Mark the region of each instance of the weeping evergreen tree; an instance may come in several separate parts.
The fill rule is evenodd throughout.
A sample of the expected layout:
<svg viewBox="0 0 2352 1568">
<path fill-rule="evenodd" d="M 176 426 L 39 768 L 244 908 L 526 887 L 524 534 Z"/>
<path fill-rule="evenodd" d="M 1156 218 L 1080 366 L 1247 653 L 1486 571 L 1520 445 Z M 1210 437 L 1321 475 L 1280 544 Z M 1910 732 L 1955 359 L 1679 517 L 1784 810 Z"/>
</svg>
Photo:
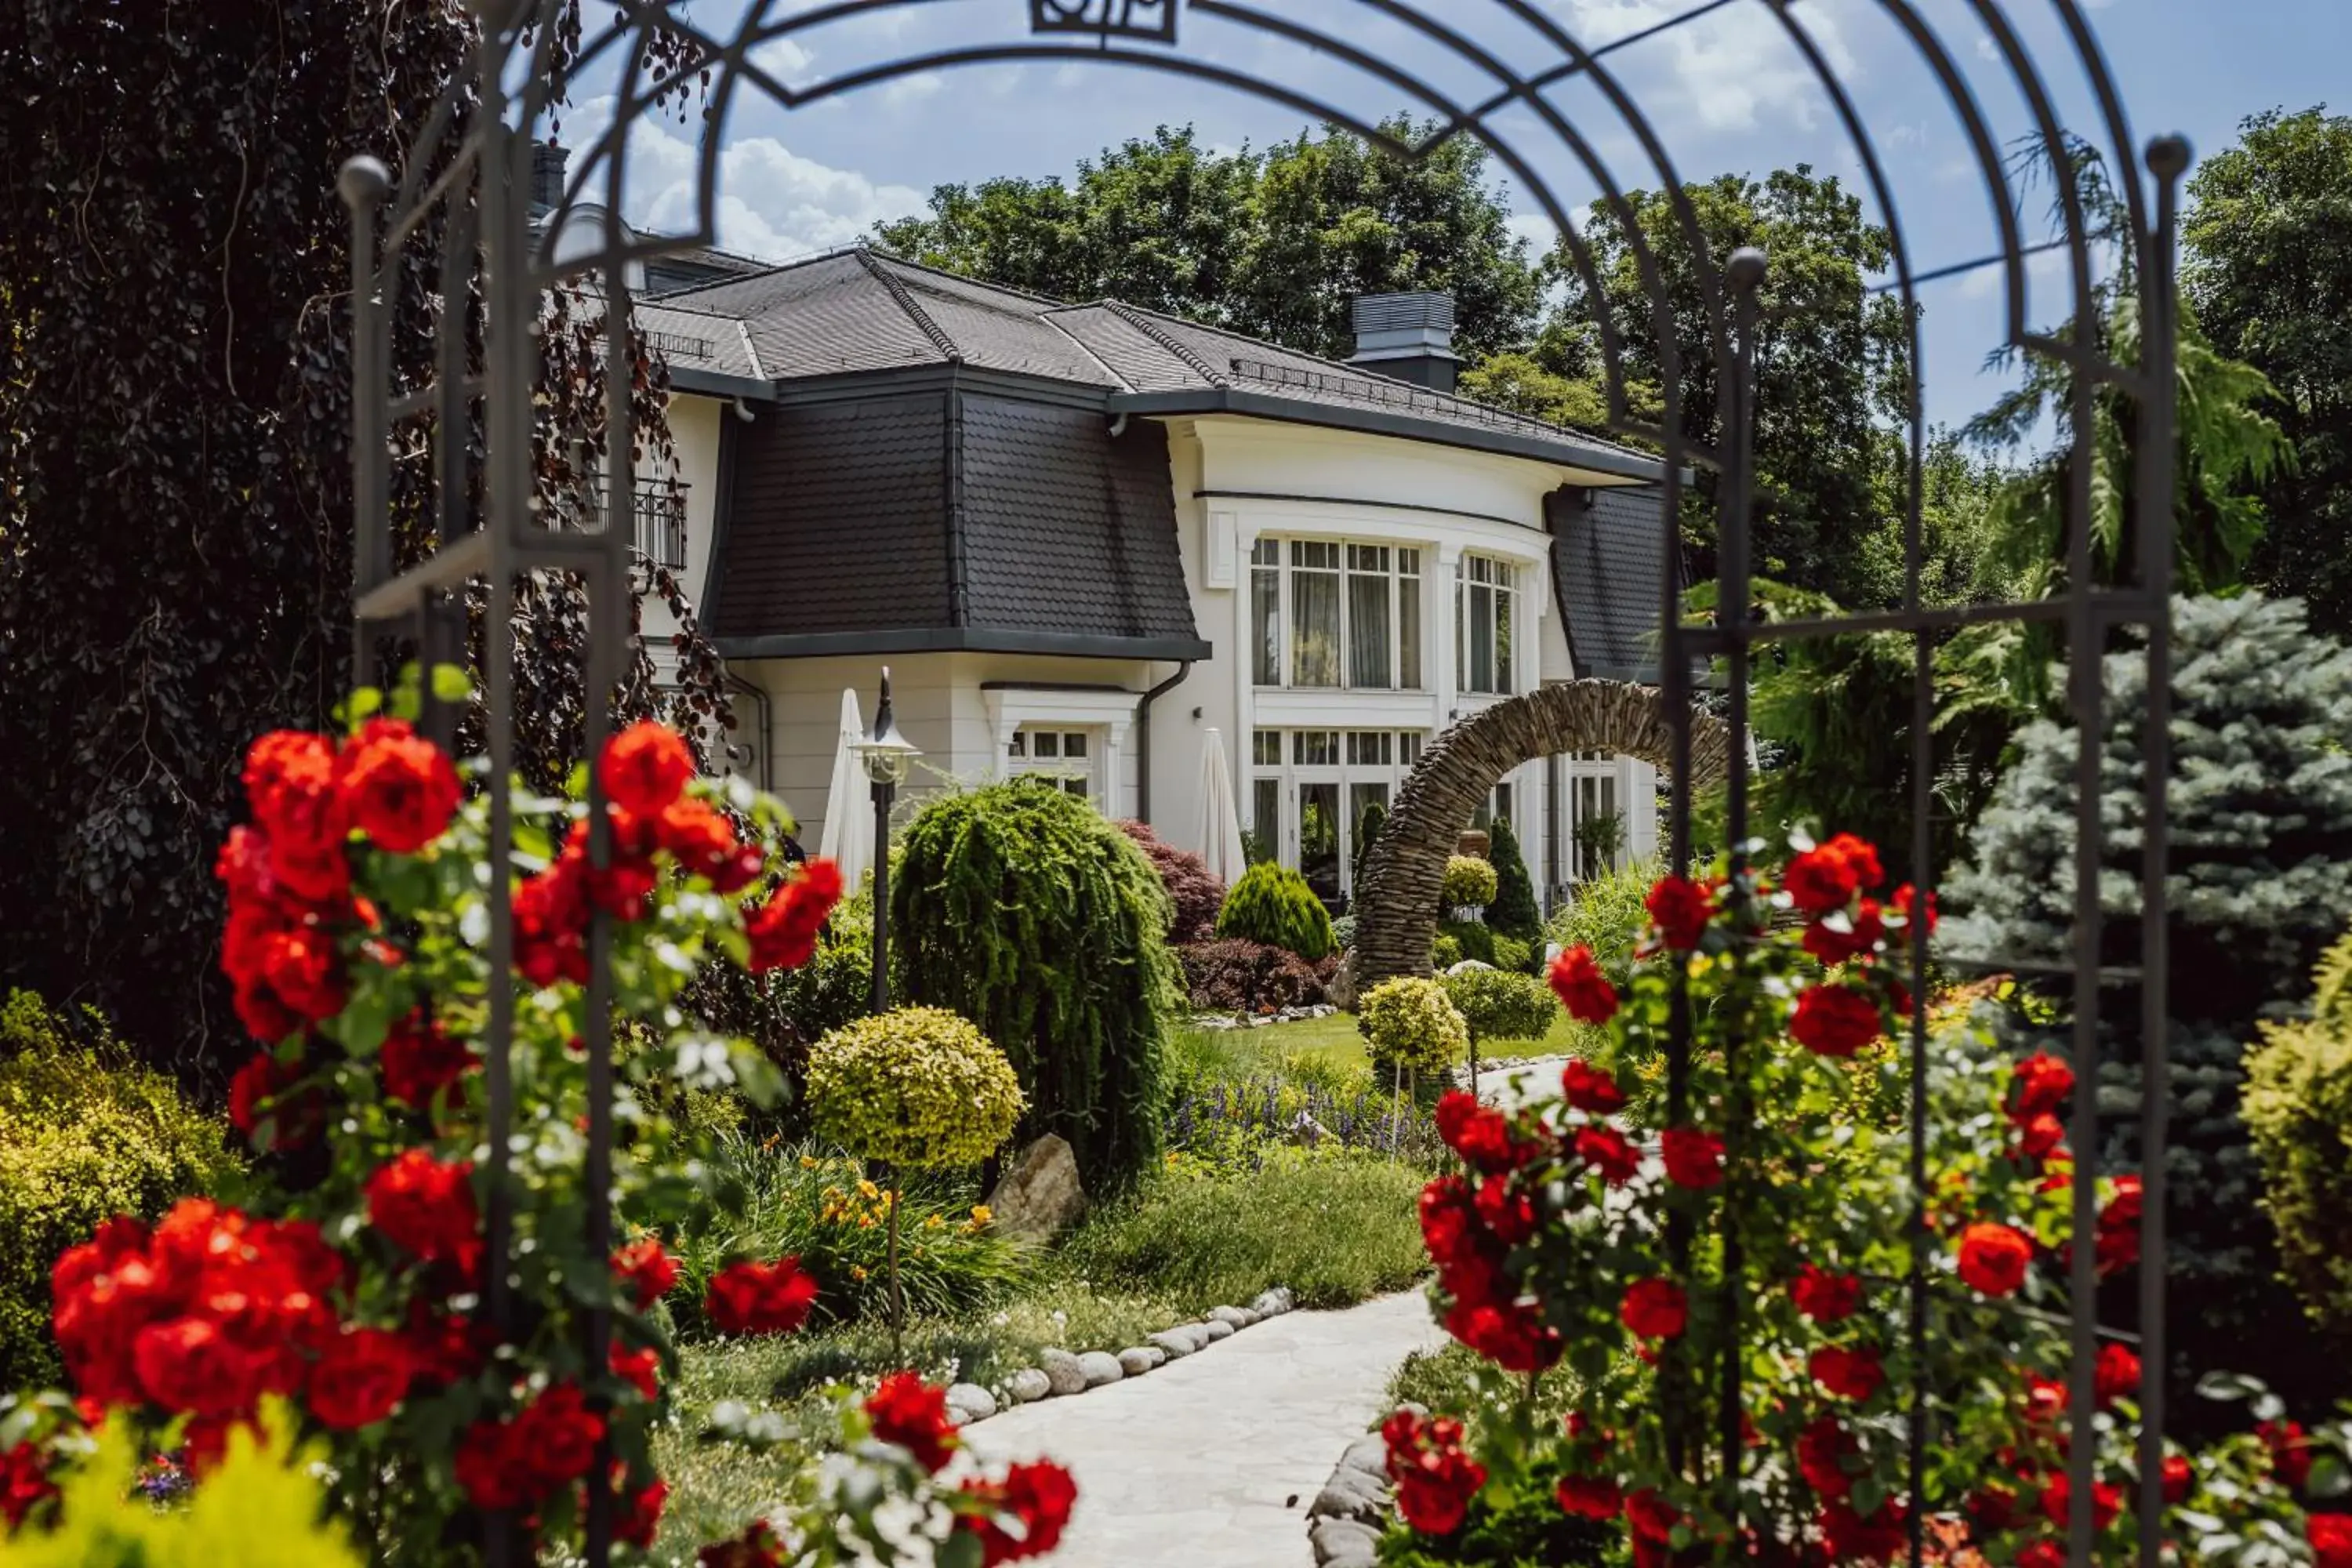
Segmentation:
<svg viewBox="0 0 2352 1568">
<path fill-rule="evenodd" d="M 1020 780 L 941 798 L 924 808 L 906 833 L 892 887 L 891 922 L 910 1003 L 949 1009 L 973 1022 L 1013 1062 L 1030 1106 L 1017 1136 L 1060 1135 L 1072 1145 L 1083 1177 L 1097 1192 L 1127 1186 L 1156 1160 L 1168 1091 L 1167 1034 L 1181 995 L 1167 937 L 1172 911 L 1159 875 L 1135 842 L 1087 804 L 1045 783 Z"/>
</svg>

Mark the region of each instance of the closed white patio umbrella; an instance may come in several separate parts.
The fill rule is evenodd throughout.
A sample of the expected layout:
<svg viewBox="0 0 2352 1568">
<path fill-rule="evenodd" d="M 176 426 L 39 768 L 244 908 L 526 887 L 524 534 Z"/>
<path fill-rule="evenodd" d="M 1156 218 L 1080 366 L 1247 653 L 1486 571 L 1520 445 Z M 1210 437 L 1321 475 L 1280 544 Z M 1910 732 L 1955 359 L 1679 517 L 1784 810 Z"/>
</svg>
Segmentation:
<svg viewBox="0 0 2352 1568">
<path fill-rule="evenodd" d="M 1198 848 L 1210 872 L 1229 886 L 1242 877 L 1247 865 L 1233 784 L 1220 730 L 1212 727 L 1204 732 L 1202 781 L 1198 794 L 1202 815 Z"/>
<path fill-rule="evenodd" d="M 854 748 L 866 737 L 859 705 L 854 689 L 844 689 L 839 735 L 817 855 L 837 862 L 845 887 L 854 891 L 874 863 L 875 826 L 869 785 Z"/>
</svg>

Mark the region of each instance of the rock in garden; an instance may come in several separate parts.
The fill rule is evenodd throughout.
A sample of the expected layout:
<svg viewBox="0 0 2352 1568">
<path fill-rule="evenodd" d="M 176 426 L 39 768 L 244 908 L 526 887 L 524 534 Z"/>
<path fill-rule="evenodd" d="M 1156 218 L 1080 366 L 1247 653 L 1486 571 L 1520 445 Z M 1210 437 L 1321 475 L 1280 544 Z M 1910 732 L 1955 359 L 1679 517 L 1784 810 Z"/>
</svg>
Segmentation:
<svg viewBox="0 0 2352 1568">
<path fill-rule="evenodd" d="M 1185 1324 L 1146 1336 L 1151 1344 L 1161 1349 L 1171 1358 L 1180 1358 L 1202 1349 L 1208 1342 L 1202 1324 Z"/>
<path fill-rule="evenodd" d="M 1474 959 L 1465 959 L 1456 963 L 1444 972 L 1449 976 L 1454 976 L 1480 971 L 1493 970 L 1494 965 Z"/>
<path fill-rule="evenodd" d="M 970 1383 L 959 1383 L 950 1386 L 945 1394 L 946 1405 L 959 1425 L 968 1425 L 992 1417 L 998 1411 L 995 1398 L 986 1388 Z"/>
<path fill-rule="evenodd" d="M 1001 1234 L 1030 1241 L 1047 1242 L 1077 1223 L 1086 1214 L 1087 1204 L 1071 1147 L 1058 1135 L 1045 1134 L 1023 1149 L 987 1199 L 994 1228 Z"/>
<path fill-rule="evenodd" d="M 1351 948 L 1342 957 L 1326 988 L 1333 1010 L 1352 1010 L 1357 1000 L 1356 955 Z"/>
<path fill-rule="evenodd" d="M 1040 1352 L 1040 1364 L 1049 1381 L 1054 1394 L 1066 1396 L 1084 1392 L 1089 1384 L 1076 1356 L 1064 1350 L 1048 1349 Z"/>
<path fill-rule="evenodd" d="M 1054 1392 L 1051 1380 L 1044 1371 L 1034 1368 L 1024 1368 L 1013 1373 L 1008 1382 L 1008 1392 L 1013 1399 L 1021 1403 L 1033 1403 L 1047 1397 Z"/>
<path fill-rule="evenodd" d="M 1245 1310 L 1227 1305 L 1214 1308 L 1206 1315 L 1209 1321 L 1223 1323 L 1234 1330 L 1249 1327 L 1258 1321 L 1257 1315 Z"/>
<path fill-rule="evenodd" d="M 1204 1331 L 1206 1342 L 1213 1342 L 1230 1337 L 1235 1331 L 1234 1325 L 1224 1321 L 1211 1320 L 1198 1326 Z"/>
<path fill-rule="evenodd" d="M 1370 1475 L 1344 1465 L 1335 1471 L 1309 1509 L 1311 1517 L 1349 1519 L 1379 1529 L 1385 1524 L 1391 1504 L 1391 1489 L 1384 1477 Z"/>
<path fill-rule="evenodd" d="M 1370 1526 L 1346 1519 L 1325 1519 L 1318 1521 L 1310 1529 L 1310 1539 L 1318 1562 L 1325 1568 L 1368 1568 L 1377 1562 L 1381 1533 Z"/>
<path fill-rule="evenodd" d="M 1125 1374 L 1130 1377 L 1142 1375 L 1156 1369 L 1167 1360 L 1168 1352 L 1156 1346 L 1141 1346 L 1121 1350 L 1117 1358 Z"/>
<path fill-rule="evenodd" d="M 1376 1476 L 1385 1476 L 1387 1452 L 1384 1439 L 1376 1433 L 1356 1440 L 1343 1455 L 1339 1465 L 1346 1469 Z"/>
<path fill-rule="evenodd" d="M 1277 1286 L 1260 1294 L 1251 1304 L 1251 1310 L 1262 1319 L 1280 1315 L 1293 1310 L 1296 1299 L 1289 1288 Z"/>
<path fill-rule="evenodd" d="M 1121 1380 L 1125 1374 L 1122 1363 L 1118 1358 L 1108 1352 L 1089 1352 L 1081 1354 L 1076 1359 L 1088 1388 L 1097 1387 Z"/>
</svg>

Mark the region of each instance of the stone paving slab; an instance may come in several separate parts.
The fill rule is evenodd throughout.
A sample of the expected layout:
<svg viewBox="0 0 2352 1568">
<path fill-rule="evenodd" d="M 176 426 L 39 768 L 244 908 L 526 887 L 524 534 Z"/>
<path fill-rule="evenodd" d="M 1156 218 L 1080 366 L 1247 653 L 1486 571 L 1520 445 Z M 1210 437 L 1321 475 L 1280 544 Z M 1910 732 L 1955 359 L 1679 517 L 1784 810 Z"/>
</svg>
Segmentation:
<svg viewBox="0 0 2352 1568">
<path fill-rule="evenodd" d="M 1269 1320 L 1139 1378 L 1005 1411 L 965 1433 L 974 1458 L 990 1464 L 1048 1455 L 1072 1469 L 1080 1493 L 1072 1524 L 1052 1563 L 1058 1568 L 1310 1568 L 1306 1509 L 1328 1479 L 1335 1458 L 1378 1418 L 1388 1377 L 1408 1354 L 1443 1342 L 1422 1292 L 1415 1289 L 1337 1312 L 1294 1311 Z"/>
</svg>

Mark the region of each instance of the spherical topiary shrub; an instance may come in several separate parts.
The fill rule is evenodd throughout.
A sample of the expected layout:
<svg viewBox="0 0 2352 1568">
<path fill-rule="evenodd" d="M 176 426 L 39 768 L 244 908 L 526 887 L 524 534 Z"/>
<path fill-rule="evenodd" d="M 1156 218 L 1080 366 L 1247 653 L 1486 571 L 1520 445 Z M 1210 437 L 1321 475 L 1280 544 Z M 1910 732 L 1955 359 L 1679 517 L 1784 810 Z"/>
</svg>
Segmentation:
<svg viewBox="0 0 2352 1568">
<path fill-rule="evenodd" d="M 1377 986 L 1358 998 L 1358 1026 L 1368 1044 L 1368 1055 L 1375 1067 L 1384 1071 L 1398 1069 L 1415 1074 L 1441 1071 L 1468 1051 L 1468 1027 L 1440 981 L 1402 976 Z"/>
<path fill-rule="evenodd" d="M 1440 902 L 1443 908 L 1449 910 L 1459 908 L 1483 908 L 1494 900 L 1499 886 L 1498 873 L 1490 862 L 1473 856 L 1457 855 L 1449 858 L 1441 883 Z"/>
<path fill-rule="evenodd" d="M 910 1003 L 942 1007 L 973 1022 L 1011 1060 L 1029 1105 L 1019 1135 L 1059 1134 L 1070 1143 L 1090 1192 L 1118 1189 L 1157 1163 L 1168 1095 L 1168 1030 L 1183 1005 L 1176 963 L 1164 938 L 1171 919 L 1168 895 L 1145 852 L 1087 804 L 1043 781 L 1017 780 L 934 799 L 905 830 L 891 887 L 892 968 Z"/>
<path fill-rule="evenodd" d="M 977 1165 L 999 1150 L 1010 1137 L 1025 1102 L 1012 1064 L 967 1020 L 940 1008 L 908 1007 L 855 1021 L 823 1037 L 811 1051 L 807 1089 L 816 1135 L 863 1159 L 911 1169 Z"/>
<path fill-rule="evenodd" d="M 1160 840 L 1150 826 L 1139 821 L 1123 821 L 1118 825 L 1141 847 L 1153 865 L 1174 907 L 1170 941 L 1181 944 L 1211 940 L 1226 894 L 1225 885 L 1209 869 L 1201 856 L 1174 847 Z"/>
<path fill-rule="evenodd" d="M 1443 982 L 1447 996 L 1463 1017 L 1474 1044 L 1495 1040 L 1537 1040 L 1548 1033 L 1559 1007 L 1547 984 L 1530 975 L 1496 969 L 1481 969 L 1446 976 Z"/>
<path fill-rule="evenodd" d="M 1328 910 L 1300 873 L 1266 861 L 1252 866 L 1230 890 L 1217 921 L 1216 935 L 1221 938 L 1236 938 L 1287 950 L 1314 963 L 1333 951 L 1332 923 Z"/>
</svg>

